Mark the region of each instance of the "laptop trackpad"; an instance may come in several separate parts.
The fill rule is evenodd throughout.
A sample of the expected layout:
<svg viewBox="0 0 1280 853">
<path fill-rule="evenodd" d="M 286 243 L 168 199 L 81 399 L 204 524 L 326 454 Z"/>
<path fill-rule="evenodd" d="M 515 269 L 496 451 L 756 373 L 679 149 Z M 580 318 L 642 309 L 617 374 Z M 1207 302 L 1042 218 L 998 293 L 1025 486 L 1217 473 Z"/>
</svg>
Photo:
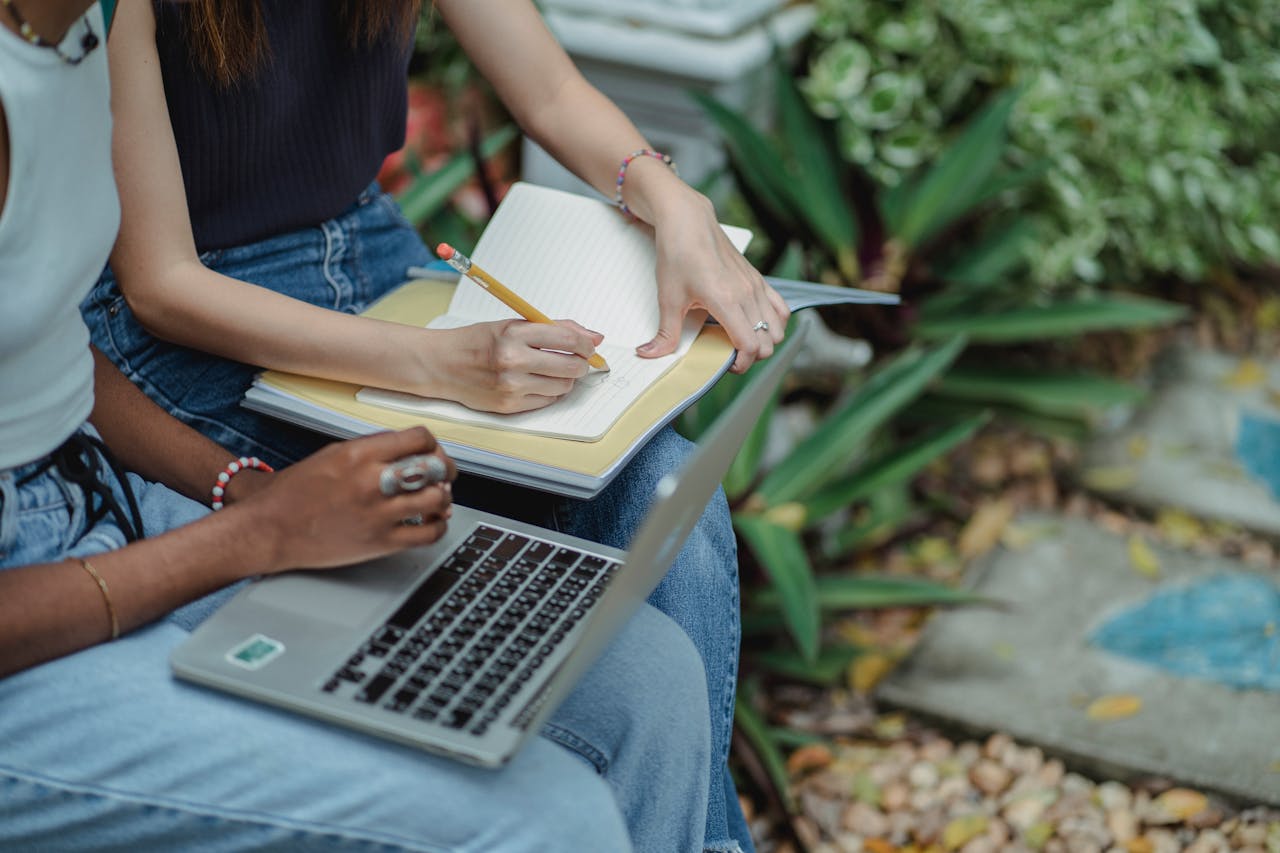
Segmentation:
<svg viewBox="0 0 1280 853">
<path fill-rule="evenodd" d="M 406 575 L 411 576 L 414 570 L 413 561 L 385 559 L 366 564 L 330 571 L 298 571 L 270 577 L 251 586 L 246 595 L 255 603 L 350 627 L 366 623 L 375 612 L 386 609 L 405 588 Z"/>
</svg>

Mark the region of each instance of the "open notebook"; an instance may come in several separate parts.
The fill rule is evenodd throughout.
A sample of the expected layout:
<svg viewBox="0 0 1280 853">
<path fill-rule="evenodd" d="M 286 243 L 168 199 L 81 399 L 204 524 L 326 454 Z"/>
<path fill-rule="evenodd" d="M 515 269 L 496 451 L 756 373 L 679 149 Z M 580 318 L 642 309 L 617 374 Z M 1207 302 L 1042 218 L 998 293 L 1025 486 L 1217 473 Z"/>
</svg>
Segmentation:
<svg viewBox="0 0 1280 853">
<path fill-rule="evenodd" d="M 598 350 L 612 369 L 591 371 L 565 398 L 542 410 L 508 415 L 476 411 L 456 403 L 368 387 L 356 393 L 360 402 L 447 420 L 578 441 L 598 441 L 638 399 L 688 352 L 702 325 L 687 322 L 677 352 L 655 360 L 637 357 L 634 348 L 650 339 L 660 323 L 656 292 L 656 251 L 649 226 L 628 220 L 602 201 L 519 182 L 509 190 L 471 255 L 474 262 L 551 318 L 573 320 L 605 336 Z M 460 280 L 445 314 L 431 320 L 426 327 L 440 329 L 514 318 L 519 315 L 466 277 Z M 722 225 L 740 252 L 751 238 L 745 229 Z"/>
<path fill-rule="evenodd" d="M 248 408 L 325 434 L 344 438 L 421 424 L 428 426 L 462 471 L 571 497 L 590 498 L 602 491 L 648 440 L 709 389 L 731 365 L 735 352 L 724 331 L 714 324 L 686 330 L 679 355 L 643 362 L 630 351 L 654 333 L 658 320 L 654 283 L 654 248 L 647 227 L 626 222 L 609 204 L 533 185 L 515 185 L 471 254 L 475 262 L 550 316 L 570 318 L 607 335 L 601 350 L 613 370 L 586 378 L 582 392 L 531 415 L 480 414 L 457 405 L 274 370 L 259 375 L 242 402 Z M 441 317 L 507 318 L 515 316 L 502 303 L 447 268 L 410 271 L 412 280 L 368 308 L 367 317 L 420 326 L 436 324 Z M 896 295 L 765 277 L 793 309 L 836 304 L 896 304 Z M 746 244 L 747 230 L 725 226 L 732 242 Z"/>
</svg>

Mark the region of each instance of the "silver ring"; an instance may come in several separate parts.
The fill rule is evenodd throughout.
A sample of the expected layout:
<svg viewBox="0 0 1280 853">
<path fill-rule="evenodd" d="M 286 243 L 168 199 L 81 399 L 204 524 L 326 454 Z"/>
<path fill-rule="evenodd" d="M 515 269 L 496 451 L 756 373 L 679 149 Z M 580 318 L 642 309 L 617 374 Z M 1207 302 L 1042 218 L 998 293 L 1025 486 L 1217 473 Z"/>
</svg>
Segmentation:
<svg viewBox="0 0 1280 853">
<path fill-rule="evenodd" d="M 753 331 L 769 331 L 769 324 L 763 320 L 759 320 L 753 327 Z"/>
<path fill-rule="evenodd" d="M 417 491 L 440 482 L 447 476 L 447 468 L 443 460 L 434 455 L 418 455 L 404 458 L 388 465 L 381 470 L 379 480 L 379 489 L 382 495 L 390 497 L 400 493 Z"/>
</svg>

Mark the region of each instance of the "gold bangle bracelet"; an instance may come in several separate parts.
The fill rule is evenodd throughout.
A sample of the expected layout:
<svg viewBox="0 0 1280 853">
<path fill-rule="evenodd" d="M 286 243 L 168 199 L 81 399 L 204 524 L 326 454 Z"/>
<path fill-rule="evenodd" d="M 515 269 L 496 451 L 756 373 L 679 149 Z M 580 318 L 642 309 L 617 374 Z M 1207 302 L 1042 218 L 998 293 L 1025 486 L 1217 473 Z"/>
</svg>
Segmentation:
<svg viewBox="0 0 1280 853">
<path fill-rule="evenodd" d="M 117 616 L 109 591 L 107 583 L 86 558 L 77 558 L 82 567 L 96 583 L 101 592 L 110 621 L 111 635 L 110 639 L 115 641 L 119 636 L 119 624 Z"/>
</svg>

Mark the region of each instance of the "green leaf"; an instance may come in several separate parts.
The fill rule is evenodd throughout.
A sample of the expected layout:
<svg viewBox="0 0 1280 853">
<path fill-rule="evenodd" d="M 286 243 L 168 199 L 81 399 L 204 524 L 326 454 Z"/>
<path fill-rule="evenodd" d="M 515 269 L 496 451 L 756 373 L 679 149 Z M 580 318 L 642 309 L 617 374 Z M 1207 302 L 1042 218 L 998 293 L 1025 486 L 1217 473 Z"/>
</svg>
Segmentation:
<svg viewBox="0 0 1280 853">
<path fill-rule="evenodd" d="M 849 610 L 873 608 L 947 605 L 995 604 L 993 600 L 962 589 L 922 578 L 891 576 L 877 576 L 853 574 L 824 574 L 817 578 L 817 595 L 822 610 Z M 775 590 L 763 590 L 758 599 L 761 605 L 774 604 Z"/>
<path fill-rule="evenodd" d="M 725 373 L 711 389 L 680 415 L 679 422 L 679 430 L 682 435 L 692 441 L 697 441 L 702 435 L 715 421 L 718 416 L 732 401 L 743 387 L 752 370 L 744 374 Z"/>
<path fill-rule="evenodd" d="M 1168 324 L 1184 316 L 1185 307 L 1153 299 L 1133 296 L 1110 295 L 1094 298 L 1077 298 L 1044 305 L 1023 307 L 995 313 L 981 313 L 922 318 L 915 327 L 916 335 L 926 339 L 937 339 L 963 333 L 979 343 L 1010 343 L 1060 337 L 1073 337 L 1086 332 L 1115 329 L 1127 329 Z"/>
<path fill-rule="evenodd" d="M 988 187 L 1004 149 L 1007 119 L 1020 92 L 1013 88 L 996 97 L 979 114 L 919 177 L 902 183 L 890 194 L 883 207 L 890 233 L 912 249 L 944 227 L 950 224 L 988 197 Z"/>
<path fill-rule="evenodd" d="M 1076 441 L 1083 441 L 1091 435 L 1091 429 L 1077 418 L 1065 418 L 1039 414 L 1017 407 L 988 401 L 980 403 L 942 397 L 929 393 L 920 398 L 900 416 L 904 423 L 927 424 L 936 423 L 939 419 L 950 420 L 986 411 L 993 415 L 995 421 L 1016 424 L 1033 433 Z"/>
<path fill-rule="evenodd" d="M 991 201 L 1006 192 L 1030 186 L 1040 180 L 1052 167 L 1052 159 L 1042 158 L 1025 167 L 1015 170 L 997 171 L 985 184 L 972 200 L 969 210 Z"/>
<path fill-rule="evenodd" d="M 691 91 L 690 95 L 704 110 L 722 134 L 730 156 L 738 164 L 741 177 L 778 220 L 795 221 L 797 212 L 792 201 L 791 179 L 783 167 L 783 158 L 777 147 L 747 121 L 744 117 L 703 92 Z"/>
<path fill-rule="evenodd" d="M 939 396 L 977 402 L 1000 402 L 1045 415 L 1095 421 L 1107 411 L 1117 406 L 1136 403 L 1145 396 L 1145 391 L 1133 384 L 1098 375 L 1072 374 L 961 365 L 954 368 L 935 385 L 931 392 Z"/>
<path fill-rule="evenodd" d="M 819 643 L 820 622 L 812 570 L 804 547 L 798 535 L 790 530 L 771 523 L 758 516 L 739 513 L 733 518 L 734 524 L 770 579 L 786 623 L 804 659 L 811 661 L 816 660 Z"/>
<path fill-rule="evenodd" d="M 741 496 L 752 487 L 760 475 L 761 461 L 768 436 L 769 429 L 782 392 L 780 388 L 774 393 L 735 457 L 723 481 L 724 490 L 729 499 L 733 500 Z"/>
<path fill-rule="evenodd" d="M 1035 236 L 1035 226 L 1026 217 L 1011 221 L 1006 227 L 994 229 L 979 242 L 950 263 L 938 270 L 938 274 L 945 280 L 955 284 L 939 295 L 945 298 L 955 292 L 968 293 L 969 289 L 962 286 L 979 287 L 997 282 L 1025 261 L 1025 248 Z M 935 300 L 931 299 L 922 306 L 922 311 L 930 311 Z"/>
<path fill-rule="evenodd" d="M 875 547 L 887 541 L 908 521 L 918 512 L 916 505 L 911 501 L 904 488 L 891 486 L 872 495 L 870 510 L 866 517 L 851 525 L 840 530 L 823 543 L 822 553 L 825 558 L 834 560 L 862 547 Z"/>
<path fill-rule="evenodd" d="M 808 106 L 785 63 L 776 58 L 773 64 L 782 139 L 792 161 L 794 181 L 791 185 L 793 204 L 802 220 L 808 224 L 836 259 L 841 273 L 850 281 L 856 280 L 858 273 L 856 254 L 858 230 L 855 214 L 844 193 L 840 159 L 829 140 L 830 134 Z"/>
<path fill-rule="evenodd" d="M 455 154 L 439 170 L 419 176 L 397 197 L 397 201 L 407 219 L 416 226 L 420 225 L 446 205 L 451 195 L 474 174 L 476 164 L 469 151 L 463 150 Z M 518 131 L 514 125 L 505 125 L 492 133 L 481 142 L 480 150 L 483 157 L 491 157 L 516 138 Z"/>
<path fill-rule="evenodd" d="M 847 469 L 852 452 L 869 438 L 871 433 L 917 396 L 943 371 L 951 364 L 965 346 L 964 337 L 956 337 L 932 350 L 909 348 L 878 370 L 832 414 L 765 477 L 757 493 L 769 507 L 801 499 Z"/>
<path fill-rule="evenodd" d="M 795 679 L 826 686 L 834 685 L 840 681 L 848 666 L 861 652 L 861 647 L 842 644 L 822 649 L 815 661 L 808 661 L 791 651 L 784 649 L 771 649 L 752 656 L 752 662 L 767 670 Z"/>
<path fill-rule="evenodd" d="M 770 730 L 761 716 L 755 711 L 744 697 L 739 696 L 735 702 L 735 722 L 739 730 L 756 753 L 770 781 L 783 801 L 784 808 L 791 814 L 795 814 L 795 805 L 786 769 L 786 761 L 778 745 L 771 736 Z"/>
<path fill-rule="evenodd" d="M 781 747 L 790 748 L 796 748 L 808 745 L 825 743 L 826 739 L 822 736 L 814 733 L 792 728 L 775 726 L 767 729 L 770 739 Z"/>
<path fill-rule="evenodd" d="M 891 485 L 907 481 L 932 462 L 972 436 L 975 431 L 990 419 L 990 414 L 983 412 L 957 423 L 931 432 L 901 447 L 897 447 L 862 466 L 850 476 L 819 490 L 806 504 L 806 524 L 813 525 L 832 513 Z"/>
</svg>

